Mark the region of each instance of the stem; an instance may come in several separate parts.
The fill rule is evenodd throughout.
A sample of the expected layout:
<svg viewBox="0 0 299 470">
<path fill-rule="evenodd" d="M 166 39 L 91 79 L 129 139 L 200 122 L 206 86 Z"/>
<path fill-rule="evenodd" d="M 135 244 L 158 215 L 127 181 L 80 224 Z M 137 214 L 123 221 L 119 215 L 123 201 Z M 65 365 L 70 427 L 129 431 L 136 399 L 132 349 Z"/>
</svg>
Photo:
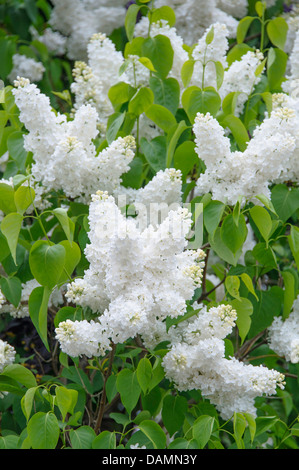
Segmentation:
<svg viewBox="0 0 299 470">
<path fill-rule="evenodd" d="M 99 411 L 96 423 L 94 430 L 97 435 L 100 431 L 101 426 L 106 402 L 106 385 L 107 381 L 111 374 L 113 362 L 114 357 L 116 349 L 116 346 L 113 342 L 112 347 L 112 348 L 109 355 L 109 364 L 108 369 L 105 375 L 103 389 L 100 405 Z"/>
</svg>

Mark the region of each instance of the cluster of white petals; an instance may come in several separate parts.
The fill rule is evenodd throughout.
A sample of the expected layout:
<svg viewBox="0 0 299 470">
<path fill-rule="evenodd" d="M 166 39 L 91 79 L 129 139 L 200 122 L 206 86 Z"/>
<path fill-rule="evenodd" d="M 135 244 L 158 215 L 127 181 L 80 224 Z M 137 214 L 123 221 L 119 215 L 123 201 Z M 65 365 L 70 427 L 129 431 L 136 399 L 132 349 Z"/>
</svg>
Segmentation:
<svg viewBox="0 0 299 470">
<path fill-rule="evenodd" d="M 246 412 L 256 416 L 254 401 L 257 396 L 276 394 L 276 387 L 284 388 L 284 376 L 275 370 L 270 370 L 263 366 L 255 366 L 241 362 L 234 358 L 225 358 L 224 338 L 232 332 L 238 313 L 228 305 L 220 305 L 207 310 L 206 306 L 201 305 L 201 310 L 197 315 L 170 328 L 168 335 L 171 339 L 170 350 L 164 357 L 162 362 L 167 378 L 174 383 L 180 391 L 199 389 L 204 397 L 209 399 L 216 407 L 223 419 L 230 419 L 234 412 Z"/>
<path fill-rule="evenodd" d="M 13 363 L 14 361 L 16 352 L 14 348 L 5 341 L 4 341 L 0 339 L 0 373 L 2 372 L 5 367 Z"/>
<path fill-rule="evenodd" d="M 270 348 L 279 355 L 283 357 L 288 361 L 295 363 L 299 363 L 299 297 L 294 301 L 292 311 L 288 317 L 284 320 L 280 317 L 275 317 L 275 318 L 272 324 L 268 329 L 269 343 Z"/>
<path fill-rule="evenodd" d="M 96 146 L 93 141 L 98 135 L 97 124 L 97 114 L 95 108 L 88 104 L 80 107 L 76 112 L 73 119 L 68 121 L 65 115 L 53 111 L 50 105 L 49 98 L 41 92 L 36 86 L 25 79 L 20 79 L 14 83 L 16 87 L 13 91 L 16 103 L 20 111 L 20 118 L 29 132 L 24 138 L 24 148 L 33 153 L 34 162 L 32 166 L 32 174 L 34 179 L 40 182 L 48 190 L 63 190 L 67 197 L 78 198 L 88 203 L 91 194 L 99 188 L 110 191 L 116 190 L 121 182 L 121 175 L 129 170 L 129 164 L 134 157 L 135 142 L 133 136 L 120 137 L 96 156 Z"/>
<path fill-rule="evenodd" d="M 15 53 L 12 58 L 13 62 L 13 67 L 7 78 L 12 84 L 16 80 L 18 76 L 28 78 L 32 82 L 39 82 L 43 77 L 45 71 L 45 67 L 42 63 L 30 57 L 21 54 Z"/>
<path fill-rule="evenodd" d="M 185 44 L 192 45 L 197 43 L 199 38 L 201 38 L 207 28 L 211 25 L 218 22 L 226 25 L 228 31 L 229 37 L 235 37 L 238 24 L 238 20 L 230 14 L 226 13 L 217 0 L 211 0 L 207 2 L 203 0 L 157 0 L 155 4 L 156 7 L 167 5 L 174 9 L 176 16 L 176 28 L 179 34 L 183 39 Z"/>
<path fill-rule="evenodd" d="M 290 180 L 297 181 L 299 176 L 296 161 L 298 157 L 298 115 L 295 110 L 289 107 L 277 105 L 269 116 L 254 130 L 252 138 L 244 151 L 231 151 L 229 138 L 225 134 L 224 130 L 215 118 L 208 113 L 205 115 L 198 113 L 195 119 L 193 129 L 195 134 L 196 150 L 199 156 L 204 162 L 206 166 L 206 171 L 199 178 L 197 182 L 197 194 L 211 192 L 214 198 L 229 204 L 235 204 L 241 195 L 249 199 L 261 193 L 270 198 L 269 184 Z"/>
<path fill-rule="evenodd" d="M 86 50 L 88 42 L 91 36 L 100 31 L 106 34 L 110 34 L 116 28 L 123 26 L 126 12 L 125 6 L 128 0 L 53 0 L 54 7 L 52 10 L 51 17 L 49 22 L 53 29 L 58 31 L 66 37 L 66 44 L 67 54 L 70 59 L 77 60 L 86 60 Z"/>
<path fill-rule="evenodd" d="M 93 321 L 89 322 L 85 320 L 77 321 L 65 320 L 67 321 L 60 322 L 58 327 L 56 329 L 56 338 L 59 342 L 62 351 L 72 357 L 76 357 L 83 354 L 89 357 L 105 355 L 105 351 L 110 350 L 110 344 L 105 334 L 103 334 L 103 329 L 100 323 Z"/>
<path fill-rule="evenodd" d="M 83 307 L 89 307 L 93 312 L 98 314 L 98 321 L 102 326 L 102 334 L 114 342 L 122 342 L 143 332 L 150 331 L 155 320 L 161 321 L 168 317 L 176 318 L 186 312 L 186 301 L 192 299 L 195 289 L 201 285 L 204 252 L 186 249 L 188 242 L 187 238 L 192 224 L 190 211 L 180 207 L 176 210 L 170 210 L 167 217 L 156 227 L 149 225 L 142 231 L 134 218 L 126 218 L 116 204 L 113 197 L 104 192 L 98 192 L 92 199 L 90 206 L 89 217 L 90 230 L 89 235 L 90 244 L 85 248 L 85 255 L 90 264 L 82 279 L 77 279 L 68 286 L 67 297 L 69 301 L 77 303 Z"/>
<path fill-rule="evenodd" d="M 64 55 L 66 51 L 66 37 L 65 37 L 57 31 L 54 31 L 50 28 L 46 28 L 41 36 L 32 24 L 29 30 L 34 40 L 37 40 L 42 43 L 47 47 L 48 51 L 58 56 Z M 23 76 L 20 72 L 18 75 Z M 30 77 L 25 76 L 29 79 Z"/>
<path fill-rule="evenodd" d="M 243 112 L 245 103 L 253 92 L 254 87 L 260 82 L 262 73 L 256 74 L 256 70 L 263 60 L 264 58 L 262 53 L 257 50 L 256 52 L 249 51 L 240 58 L 242 59 L 234 61 L 224 73 L 223 82 L 219 90 L 219 93 L 222 100 L 230 93 L 236 92 L 238 94 L 234 113 L 237 117 Z"/>
</svg>

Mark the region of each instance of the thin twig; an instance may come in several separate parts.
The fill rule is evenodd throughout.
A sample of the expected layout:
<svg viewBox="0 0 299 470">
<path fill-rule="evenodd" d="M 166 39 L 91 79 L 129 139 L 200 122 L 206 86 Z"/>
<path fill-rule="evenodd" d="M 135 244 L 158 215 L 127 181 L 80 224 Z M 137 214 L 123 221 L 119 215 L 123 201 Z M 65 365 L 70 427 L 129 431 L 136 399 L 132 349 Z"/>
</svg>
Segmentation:
<svg viewBox="0 0 299 470">
<path fill-rule="evenodd" d="M 111 374 L 114 357 L 116 349 L 116 345 L 112 343 L 112 348 L 109 355 L 109 363 L 108 368 L 105 375 L 103 389 L 100 405 L 99 412 L 94 430 L 96 434 L 98 434 L 100 430 L 104 413 L 106 401 L 106 385 L 107 381 Z"/>
</svg>

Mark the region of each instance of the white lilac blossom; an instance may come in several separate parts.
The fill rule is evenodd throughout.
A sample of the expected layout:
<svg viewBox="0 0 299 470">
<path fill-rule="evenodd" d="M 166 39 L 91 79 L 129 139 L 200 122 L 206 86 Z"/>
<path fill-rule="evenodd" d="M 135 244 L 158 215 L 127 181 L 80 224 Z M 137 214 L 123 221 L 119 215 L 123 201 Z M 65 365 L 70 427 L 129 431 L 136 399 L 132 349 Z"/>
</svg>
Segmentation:
<svg viewBox="0 0 299 470">
<path fill-rule="evenodd" d="M 54 31 L 50 28 L 46 28 L 41 35 L 38 32 L 32 24 L 29 29 L 33 39 L 37 40 L 42 43 L 47 47 L 48 51 L 58 56 L 64 55 L 66 51 L 66 38 L 57 31 Z M 24 76 L 19 73 L 18 75 Z"/>
<path fill-rule="evenodd" d="M 106 0 L 89 1 L 85 0 L 53 0 L 54 7 L 52 10 L 51 17 L 49 22 L 53 29 L 58 31 L 66 37 L 66 45 L 68 57 L 73 60 L 86 60 L 86 51 L 88 42 L 91 36 L 99 31 L 108 35 L 116 28 L 123 26 L 126 12 L 125 6 L 127 2 L 126 0 L 115 0 L 107 2 Z"/>
<path fill-rule="evenodd" d="M 280 317 L 275 317 L 271 325 L 268 329 L 268 343 L 270 348 L 280 356 L 284 357 L 288 361 L 292 363 L 299 363 L 299 296 L 293 303 L 292 311 L 288 317 L 284 320 Z"/>
<path fill-rule="evenodd" d="M 6 299 L 4 295 L 1 290 L 0 288 L 0 311 L 3 305 L 6 301 Z"/>
<path fill-rule="evenodd" d="M 261 193 L 270 198 L 269 185 L 273 182 L 281 182 L 291 179 L 298 179 L 298 171 L 296 163 L 298 152 L 298 118 L 295 110 L 288 107 L 281 107 L 273 110 L 270 117 L 266 117 L 262 123 L 254 130 L 253 135 L 244 152 L 238 151 L 231 151 L 229 139 L 225 135 L 224 129 L 219 125 L 218 121 L 209 114 L 197 114 L 193 128 L 195 134 L 196 150 L 199 156 L 204 162 L 207 170 L 201 174 L 197 182 L 196 194 L 212 193 L 213 198 L 229 204 L 235 204 L 240 196 L 250 199 Z"/>
<path fill-rule="evenodd" d="M 196 44 L 198 40 L 211 25 L 218 22 L 226 25 L 229 37 L 235 37 L 238 24 L 238 20 L 217 6 L 217 0 L 211 0 L 207 2 L 203 0 L 182 0 L 178 2 L 173 0 L 158 0 L 155 4 L 156 8 L 163 5 L 168 5 L 174 9 L 176 16 L 176 28 L 178 33 L 183 39 L 186 44 L 191 45 Z"/>
<path fill-rule="evenodd" d="M 45 68 L 43 64 L 30 57 L 17 53 L 13 55 L 12 59 L 13 63 L 13 67 L 7 78 L 12 84 L 16 80 L 18 76 L 21 76 L 27 78 L 32 82 L 39 82 L 43 77 L 44 71 L 45 73 Z"/>
<path fill-rule="evenodd" d="M 138 56 L 130 55 L 126 60 L 126 64 L 125 71 L 120 75 L 121 66 L 124 65 L 125 60 L 121 52 L 117 51 L 113 42 L 103 33 L 92 34 L 92 36 L 87 46 L 87 63 L 80 61 L 76 61 L 73 71 L 74 81 L 71 85 L 71 90 L 75 96 L 74 110 L 78 110 L 82 105 L 89 104 L 96 108 L 98 116 L 98 127 L 102 134 L 105 134 L 108 118 L 114 111 L 108 96 L 109 89 L 114 85 L 121 81 L 129 84 L 134 87 L 148 86 L 150 75 L 149 69 L 140 63 Z"/>
<path fill-rule="evenodd" d="M 241 59 L 233 62 L 227 70 L 224 71 L 223 82 L 219 90 L 219 93 L 222 100 L 230 93 L 234 92 L 238 93 L 234 115 L 239 116 L 243 111 L 244 105 L 253 91 L 254 87 L 261 81 L 261 74 L 256 74 L 257 67 L 260 65 L 264 58 L 263 54 L 258 50 L 254 52 L 249 51 L 241 57 Z"/>
<path fill-rule="evenodd" d="M 35 180 L 41 182 L 43 186 L 49 190 L 63 190 L 67 197 L 78 198 L 85 202 L 89 201 L 90 195 L 99 188 L 110 191 L 116 190 L 121 182 L 121 175 L 129 170 L 129 163 L 133 160 L 135 142 L 133 136 L 120 137 L 97 155 L 93 140 L 98 136 L 97 123 L 97 114 L 95 108 L 90 105 L 83 105 L 76 112 L 73 120 L 67 121 L 66 116 L 59 113 L 55 114 L 50 105 L 49 98 L 41 92 L 35 85 L 24 79 L 20 79 L 14 83 L 16 87 L 13 91 L 16 103 L 20 110 L 20 118 L 29 132 L 24 138 L 24 148 L 33 153 L 32 175 Z"/>
<path fill-rule="evenodd" d="M 168 353 L 164 356 L 162 364 L 165 370 L 166 376 L 181 391 L 196 389 L 201 390 L 202 395 L 215 405 L 223 419 L 230 419 L 234 412 L 245 412 L 256 415 L 254 404 L 255 398 L 262 395 L 274 395 L 277 387 L 284 388 L 284 376 L 275 370 L 270 370 L 263 366 L 255 366 L 241 362 L 234 358 L 225 358 L 224 338 L 231 333 L 237 318 L 237 313 L 230 305 L 221 305 L 213 307 L 208 310 L 206 306 L 201 305 L 201 311 L 190 319 L 170 328 L 168 335 L 171 339 Z"/>
<path fill-rule="evenodd" d="M 65 320 L 67 321 L 60 322 L 55 331 L 56 333 L 56 339 L 59 341 L 61 350 L 72 357 L 84 355 L 88 357 L 105 355 L 105 351 L 110 350 L 110 344 L 103 332 L 101 324 L 93 321 L 89 322 L 85 320 L 77 321 Z"/>
<path fill-rule="evenodd" d="M 41 285 L 34 279 L 22 283 L 22 289 L 21 298 L 19 303 L 16 307 L 12 304 L 7 302 L 7 303 L 2 302 L 2 308 L 0 312 L 2 314 L 10 314 L 14 318 L 22 318 L 29 317 L 29 308 L 28 304 L 29 298 L 33 290 Z M 56 288 L 51 294 L 49 300 L 48 305 L 56 307 L 59 305 L 63 304 L 63 293 L 64 287 L 59 288 L 61 289 Z"/>
<path fill-rule="evenodd" d="M 163 321 L 167 316 L 174 318 L 186 312 L 186 301 L 192 299 L 195 289 L 201 285 L 204 252 L 186 249 L 188 243 L 187 238 L 191 225 L 191 215 L 185 207 L 170 211 L 165 219 L 156 227 L 150 225 L 143 231 L 133 218 L 125 218 L 115 203 L 114 197 L 99 191 L 91 200 L 89 215 L 90 231 L 88 235 L 90 243 L 85 250 L 85 254 L 90 264 L 82 279 L 77 279 L 68 286 L 67 297 L 69 301 L 75 302 L 84 307 L 88 307 L 98 316 L 97 320 L 102 326 L 100 342 L 108 343 L 108 339 L 116 343 L 125 341 L 129 338 L 150 330 L 156 320 Z"/>
<path fill-rule="evenodd" d="M 2 372 L 5 367 L 13 363 L 14 361 L 16 352 L 14 348 L 5 341 L 4 341 L 0 339 L 0 373 Z"/>
<path fill-rule="evenodd" d="M 292 52 L 296 35 L 299 29 L 299 5 L 292 5 L 292 9 L 290 11 L 282 13 L 282 17 L 286 20 L 288 26 L 286 42 L 285 43 L 284 50 L 288 55 Z"/>
<path fill-rule="evenodd" d="M 241 19 L 247 15 L 248 7 L 248 0 L 217 0 L 217 7 L 224 11 L 226 13 L 234 17 L 235 18 Z"/>
<path fill-rule="evenodd" d="M 170 210 L 178 209 L 182 204 L 182 178 L 181 171 L 171 168 L 158 171 L 151 181 L 150 181 L 143 187 L 139 189 L 127 188 L 121 186 L 115 194 L 118 198 L 118 205 L 122 207 L 128 205 L 132 205 L 134 209 L 134 216 L 140 227 L 146 227 L 149 223 L 154 226 L 157 226 L 159 222 L 166 218 Z M 128 210 L 128 216 L 133 215 Z"/>
</svg>

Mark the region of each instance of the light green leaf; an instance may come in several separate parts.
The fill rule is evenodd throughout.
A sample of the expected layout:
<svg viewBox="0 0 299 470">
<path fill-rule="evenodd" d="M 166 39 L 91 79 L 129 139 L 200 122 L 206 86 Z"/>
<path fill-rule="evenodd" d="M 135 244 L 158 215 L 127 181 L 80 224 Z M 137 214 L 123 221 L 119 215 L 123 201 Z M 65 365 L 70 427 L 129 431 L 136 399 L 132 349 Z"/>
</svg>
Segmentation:
<svg viewBox="0 0 299 470">
<path fill-rule="evenodd" d="M 55 449 L 59 439 L 60 431 L 58 422 L 56 416 L 51 412 L 46 413 L 42 412 L 37 412 L 39 413 L 34 414 L 28 423 L 27 429 L 29 438 L 33 449 Z"/>
<path fill-rule="evenodd" d="M 16 257 L 16 252 L 19 236 L 20 231 L 22 226 L 23 216 L 18 213 L 11 212 L 11 213 L 4 217 L 1 223 L 1 230 L 6 239 L 11 252 L 12 257 L 16 265 L 17 264 Z"/>
</svg>

